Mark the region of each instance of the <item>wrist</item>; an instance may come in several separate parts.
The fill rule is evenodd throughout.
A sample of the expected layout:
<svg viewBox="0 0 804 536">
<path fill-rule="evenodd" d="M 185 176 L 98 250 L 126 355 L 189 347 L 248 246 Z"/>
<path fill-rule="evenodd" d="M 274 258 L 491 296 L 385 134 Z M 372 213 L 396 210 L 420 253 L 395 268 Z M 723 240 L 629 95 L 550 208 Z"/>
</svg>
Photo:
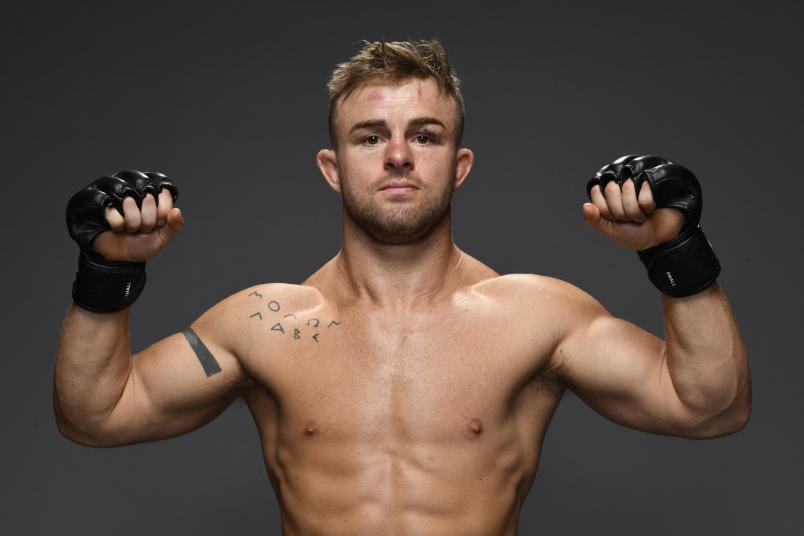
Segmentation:
<svg viewBox="0 0 804 536">
<path fill-rule="evenodd" d="M 82 250 L 79 256 L 78 267 L 73 285 L 72 294 L 74 303 L 84 309 L 98 313 L 107 313 L 119 311 L 128 308 L 137 300 L 146 283 L 145 262 L 110 261 L 96 254 Z"/>
<path fill-rule="evenodd" d="M 720 263 L 700 226 L 696 225 L 683 230 L 681 234 L 671 241 L 638 251 L 638 255 L 648 271 L 648 276 L 652 283 L 663 293 L 671 297 L 686 297 L 701 292 L 715 282 L 721 270 Z"/>
</svg>

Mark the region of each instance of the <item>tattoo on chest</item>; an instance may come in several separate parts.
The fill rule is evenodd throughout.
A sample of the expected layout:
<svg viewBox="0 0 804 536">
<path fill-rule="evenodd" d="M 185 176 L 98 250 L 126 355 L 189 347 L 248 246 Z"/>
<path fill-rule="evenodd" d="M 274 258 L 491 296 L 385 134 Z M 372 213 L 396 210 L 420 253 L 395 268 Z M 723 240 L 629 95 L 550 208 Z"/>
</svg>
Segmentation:
<svg viewBox="0 0 804 536">
<path fill-rule="evenodd" d="M 252 291 L 247 297 L 254 298 L 257 310 L 248 316 L 250 320 L 261 322 L 265 320 L 268 331 L 282 336 L 286 336 L 295 341 L 309 340 L 319 343 L 322 332 L 340 325 L 341 323 L 334 319 L 322 319 L 317 317 L 299 318 L 295 313 L 283 311 L 281 303 L 277 300 L 263 297 L 259 291 Z"/>
</svg>

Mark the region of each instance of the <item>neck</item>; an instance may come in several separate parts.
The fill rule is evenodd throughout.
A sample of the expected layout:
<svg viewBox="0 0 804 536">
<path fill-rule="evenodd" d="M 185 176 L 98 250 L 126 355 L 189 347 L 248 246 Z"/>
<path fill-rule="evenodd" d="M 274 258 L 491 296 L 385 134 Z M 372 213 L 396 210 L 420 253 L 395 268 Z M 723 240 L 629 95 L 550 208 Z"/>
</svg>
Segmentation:
<svg viewBox="0 0 804 536">
<path fill-rule="evenodd" d="M 344 233 L 342 250 L 333 260 L 335 274 L 341 281 L 343 290 L 351 299 L 367 302 L 373 306 L 382 308 L 411 309 L 426 303 L 432 303 L 451 291 L 452 284 L 463 255 L 452 240 L 450 210 L 422 237 L 408 244 L 389 244 L 377 242 L 344 213 Z"/>
</svg>

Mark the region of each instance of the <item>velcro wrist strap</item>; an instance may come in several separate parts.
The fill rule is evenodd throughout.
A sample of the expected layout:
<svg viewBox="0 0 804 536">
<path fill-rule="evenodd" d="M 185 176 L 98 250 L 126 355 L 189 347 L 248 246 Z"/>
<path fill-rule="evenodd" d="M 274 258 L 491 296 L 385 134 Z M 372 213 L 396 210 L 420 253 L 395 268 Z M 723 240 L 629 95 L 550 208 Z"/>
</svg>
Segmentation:
<svg viewBox="0 0 804 536">
<path fill-rule="evenodd" d="M 716 281 L 721 269 L 719 261 L 700 227 L 697 225 L 670 241 L 638 252 L 640 258 L 647 269 L 650 281 L 663 293 L 672 297 L 686 297 L 700 292 Z"/>
<path fill-rule="evenodd" d="M 101 313 L 115 312 L 125 309 L 134 303 L 144 288 L 146 280 L 145 262 L 134 262 L 110 261 L 82 251 L 79 257 L 78 268 L 73 285 L 72 296 L 75 303 L 81 307 L 90 311 Z"/>
</svg>

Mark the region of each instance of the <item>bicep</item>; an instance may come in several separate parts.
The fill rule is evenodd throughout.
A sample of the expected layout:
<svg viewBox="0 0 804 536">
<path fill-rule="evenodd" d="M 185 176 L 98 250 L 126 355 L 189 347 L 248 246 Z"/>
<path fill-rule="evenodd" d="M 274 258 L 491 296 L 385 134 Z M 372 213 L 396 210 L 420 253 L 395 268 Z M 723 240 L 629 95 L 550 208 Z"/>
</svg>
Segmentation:
<svg viewBox="0 0 804 536">
<path fill-rule="evenodd" d="M 191 431 L 210 421 L 226 409 L 236 397 L 249 378 L 233 354 L 214 340 L 197 322 L 189 333 L 178 333 L 170 336 L 133 356 L 131 370 L 119 402 L 106 421 L 103 435 L 111 444 L 120 445 L 167 438 Z M 192 333 L 197 334 L 197 341 L 193 341 Z"/>
<path fill-rule="evenodd" d="M 592 298 L 584 298 L 577 309 L 572 328 L 556 349 L 555 359 L 569 388 L 580 398 L 601 415 L 624 426 L 653 433 L 672 435 L 686 435 L 695 418 L 678 397 L 669 372 L 664 341 L 633 324 L 612 316 Z"/>
</svg>

